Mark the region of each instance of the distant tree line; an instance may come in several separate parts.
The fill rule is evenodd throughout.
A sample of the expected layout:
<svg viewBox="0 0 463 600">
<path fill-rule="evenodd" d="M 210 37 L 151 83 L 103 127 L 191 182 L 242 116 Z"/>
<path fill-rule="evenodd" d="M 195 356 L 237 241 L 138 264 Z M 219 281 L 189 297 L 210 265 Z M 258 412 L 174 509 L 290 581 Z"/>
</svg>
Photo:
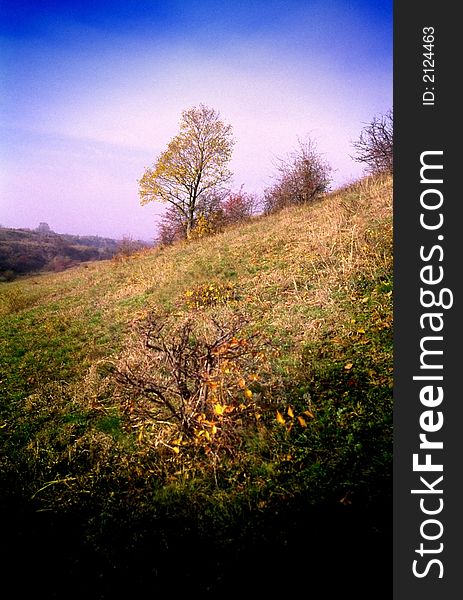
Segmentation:
<svg viewBox="0 0 463 600">
<path fill-rule="evenodd" d="M 6 281 L 14 279 L 18 275 L 42 271 L 61 271 L 76 265 L 82 262 L 109 259 L 121 251 L 124 241 L 120 242 L 110 238 L 104 238 L 97 236 L 78 236 L 66 234 L 58 234 L 52 231 L 46 223 L 41 223 L 35 230 L 0 228 L 0 280 Z"/>
</svg>

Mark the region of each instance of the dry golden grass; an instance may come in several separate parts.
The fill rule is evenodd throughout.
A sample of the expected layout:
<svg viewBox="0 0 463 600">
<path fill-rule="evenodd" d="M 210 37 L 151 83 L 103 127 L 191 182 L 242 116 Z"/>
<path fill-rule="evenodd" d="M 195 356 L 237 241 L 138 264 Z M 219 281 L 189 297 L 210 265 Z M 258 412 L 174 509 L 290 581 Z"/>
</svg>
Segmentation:
<svg viewBox="0 0 463 600">
<path fill-rule="evenodd" d="M 63 448 L 58 461 L 77 465 L 100 452 L 91 469 L 110 468 L 110 454 L 125 437 L 116 412 L 128 395 L 119 396 L 111 376 L 104 372 L 104 365 L 119 361 L 138 345 L 135 324 L 154 311 L 167 314 L 172 322 L 193 318 L 199 327 L 213 319 L 226 322 L 242 319 L 244 336 L 256 330 L 274 351 L 268 369 L 271 374 L 272 398 L 284 391 L 281 381 L 292 381 L 290 374 L 300 368 L 304 347 L 329 335 L 330 343 L 345 349 L 365 325 L 349 326 L 357 317 L 355 303 L 362 302 L 358 285 L 360 279 L 378 283 L 382 273 L 390 276 L 392 261 L 392 179 L 370 177 L 329 195 L 313 204 L 288 208 L 276 214 L 258 218 L 203 239 L 142 252 L 117 260 L 88 263 L 61 273 L 28 277 L 0 286 L 0 316 L 4 323 L 5 351 L 0 350 L 0 360 L 4 365 L 3 386 L 22 411 L 18 419 L 30 422 L 43 413 L 45 426 L 27 449 L 34 463 L 43 457 L 45 471 L 55 459 L 46 453 L 57 444 Z M 118 452 L 120 464 L 133 461 L 137 470 L 155 444 L 165 446 L 171 436 L 170 425 L 164 431 L 146 429 L 149 420 L 135 415 L 128 438 L 137 442 L 137 452 Z M 95 472 L 78 474 L 73 479 L 52 477 L 39 492 L 52 495 L 64 481 L 63 494 L 75 486 L 90 491 Z M 375 318 L 380 324 L 390 298 L 388 291 L 369 305 L 364 319 Z M 209 302 L 209 296 L 200 294 L 209 287 L 221 296 L 219 302 Z M 144 348 L 134 356 L 143 369 Z M 187 299 L 204 297 L 202 305 Z M 52 414 L 49 426 L 44 416 Z M 146 371 L 153 370 L 148 361 Z"/>
<path fill-rule="evenodd" d="M 48 306 L 54 303 L 72 319 L 81 319 L 92 312 L 100 312 L 103 318 L 125 327 L 127 323 L 158 307 L 184 312 L 192 309 L 184 304 L 184 292 L 200 285 L 232 283 L 238 299 L 233 305 L 252 317 L 257 318 L 276 330 L 285 331 L 301 340 L 314 334 L 326 317 L 337 318 L 334 309 L 336 292 L 359 276 L 370 277 L 382 267 L 387 270 L 392 260 L 392 177 L 370 177 L 334 193 L 311 205 L 288 208 L 274 215 L 259 218 L 205 239 L 139 253 L 120 261 L 106 261 L 86 264 L 62 273 L 36 276 L 0 286 L 0 310 L 4 314 L 32 306 Z"/>
</svg>

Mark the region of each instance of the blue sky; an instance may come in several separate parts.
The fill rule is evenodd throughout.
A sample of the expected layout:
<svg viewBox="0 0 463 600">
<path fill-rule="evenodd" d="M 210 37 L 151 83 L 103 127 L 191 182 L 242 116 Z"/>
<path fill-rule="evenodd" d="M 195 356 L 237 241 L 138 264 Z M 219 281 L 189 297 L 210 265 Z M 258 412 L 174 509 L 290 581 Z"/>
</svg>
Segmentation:
<svg viewBox="0 0 463 600">
<path fill-rule="evenodd" d="M 164 208 L 156 203 L 140 207 L 137 181 L 177 132 L 181 111 L 202 102 L 216 109 L 233 127 L 236 142 L 231 167 L 234 187 L 260 194 L 273 181 L 275 159 L 295 150 L 299 139 L 309 135 L 334 169 L 334 186 L 360 177 L 363 168 L 349 157 L 363 124 L 392 107 L 392 1 L 340 0 L 200 0 L 192 1 L 168 0 L 80 0 L 0 1 L 0 225 L 14 227 L 35 227 L 44 220 L 57 232 L 152 240 L 156 234 L 156 223 Z"/>
</svg>

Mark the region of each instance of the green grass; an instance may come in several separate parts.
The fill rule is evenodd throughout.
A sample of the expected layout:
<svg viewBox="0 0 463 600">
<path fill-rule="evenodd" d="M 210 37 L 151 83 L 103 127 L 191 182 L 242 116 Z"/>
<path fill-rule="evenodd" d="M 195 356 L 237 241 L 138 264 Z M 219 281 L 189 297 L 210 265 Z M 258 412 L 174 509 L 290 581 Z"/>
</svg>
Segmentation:
<svg viewBox="0 0 463 600">
<path fill-rule="evenodd" d="M 140 589 L 168 585 L 172 562 L 181 565 L 178 582 L 217 592 L 235 577 L 230 556 L 267 557 L 266 578 L 279 567 L 291 572 L 293 579 L 273 582 L 284 591 L 290 590 L 302 565 L 295 547 L 307 535 L 320 545 L 327 534 L 334 546 L 351 527 L 361 529 L 365 543 L 383 543 L 387 535 L 387 514 L 391 492 L 392 436 L 392 180 L 369 178 L 309 206 L 291 208 L 198 241 L 140 253 L 122 260 L 92 263 L 57 274 L 42 275 L 0 284 L 0 422 L 2 478 L 6 501 L 11 497 L 40 514 L 69 515 L 79 524 L 79 541 L 107 574 L 117 567 Z M 181 432 L 173 426 L 154 422 L 147 394 L 116 382 L 114 374 L 123 364 L 143 365 L 150 358 L 141 344 L 140 324 L 153 310 L 165 316 L 167 340 L 173 325 L 189 318 L 196 324 L 196 336 L 209 335 L 211 318 L 221 322 L 242 321 L 241 338 L 258 334 L 248 363 L 224 377 L 230 402 L 243 403 L 243 389 L 236 383 L 243 374 L 252 393 L 253 413 L 234 412 L 234 444 L 188 441 L 173 451 L 172 441 Z M 280 565 L 266 552 L 266 544 L 283 557 Z M 320 570 L 322 558 L 311 551 L 309 557 Z M 145 554 L 147 547 L 157 567 L 149 567 Z M 147 376 L 155 377 L 155 363 L 148 363 Z"/>
</svg>

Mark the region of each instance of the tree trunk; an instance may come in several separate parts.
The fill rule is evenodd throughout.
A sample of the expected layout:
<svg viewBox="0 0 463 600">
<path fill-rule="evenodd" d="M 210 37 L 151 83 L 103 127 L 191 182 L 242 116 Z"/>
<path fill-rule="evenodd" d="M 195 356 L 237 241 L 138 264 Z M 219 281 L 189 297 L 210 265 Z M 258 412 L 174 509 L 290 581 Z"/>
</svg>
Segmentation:
<svg viewBox="0 0 463 600">
<path fill-rule="evenodd" d="M 192 229 L 193 231 L 194 221 L 194 210 L 193 206 L 190 206 L 189 209 L 188 213 L 188 217 L 186 225 L 186 238 L 189 239 L 191 235 Z"/>
</svg>

